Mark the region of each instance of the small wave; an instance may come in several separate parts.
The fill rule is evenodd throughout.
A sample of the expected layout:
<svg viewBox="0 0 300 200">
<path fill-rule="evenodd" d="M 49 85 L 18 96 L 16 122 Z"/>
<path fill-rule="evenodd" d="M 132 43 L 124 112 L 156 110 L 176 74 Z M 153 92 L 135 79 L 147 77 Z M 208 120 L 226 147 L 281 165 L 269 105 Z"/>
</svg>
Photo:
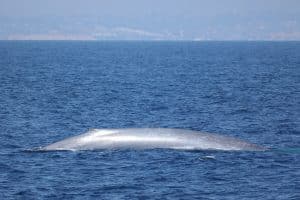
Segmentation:
<svg viewBox="0 0 300 200">
<path fill-rule="evenodd" d="M 286 148 L 272 149 L 273 151 L 282 153 L 295 154 L 300 154 L 300 147 L 296 147 L 292 148 Z"/>
<path fill-rule="evenodd" d="M 212 155 L 205 155 L 207 156 L 203 156 L 198 159 L 200 160 L 216 160 L 216 156 Z"/>
</svg>

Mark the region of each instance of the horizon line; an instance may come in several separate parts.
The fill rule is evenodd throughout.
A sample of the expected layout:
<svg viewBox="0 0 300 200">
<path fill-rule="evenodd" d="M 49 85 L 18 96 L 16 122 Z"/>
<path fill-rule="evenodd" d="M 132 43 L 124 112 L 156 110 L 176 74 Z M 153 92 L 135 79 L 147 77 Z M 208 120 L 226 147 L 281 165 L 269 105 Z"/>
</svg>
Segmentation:
<svg viewBox="0 0 300 200">
<path fill-rule="evenodd" d="M 237 40 L 231 40 L 227 39 L 221 40 L 195 40 L 191 39 L 183 40 L 167 40 L 169 39 L 163 40 L 147 39 L 143 40 L 139 39 L 97 39 L 93 40 L 85 39 L 87 40 L 73 39 L 56 40 L 54 39 L 0 39 L 0 41 L 41 41 L 48 42 L 46 41 L 52 42 L 50 41 L 63 42 L 300 42 L 300 40 L 271 40 L 273 39 L 267 40 L 268 39 L 262 40 L 251 40 L 247 39 Z"/>
</svg>

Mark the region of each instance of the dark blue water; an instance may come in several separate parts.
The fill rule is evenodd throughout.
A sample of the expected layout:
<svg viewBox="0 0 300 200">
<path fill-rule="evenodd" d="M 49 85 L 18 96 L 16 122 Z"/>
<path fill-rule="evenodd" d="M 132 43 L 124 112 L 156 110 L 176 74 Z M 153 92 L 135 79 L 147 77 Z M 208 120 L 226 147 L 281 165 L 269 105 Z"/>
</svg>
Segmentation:
<svg viewBox="0 0 300 200">
<path fill-rule="evenodd" d="M 7 42 L 1 41 L 0 49 L 0 199 L 7 199 L 258 199 L 300 199 L 300 42 L 294 42 L 43 42 Z M 261 145 L 269 147 L 271 151 L 261 152 L 182 151 L 176 150 L 123 150 L 44 152 L 32 152 L 26 150 L 45 145 L 64 138 L 85 132 L 90 128 L 121 128 L 124 127 L 161 127 L 193 129 L 233 136 Z"/>
</svg>

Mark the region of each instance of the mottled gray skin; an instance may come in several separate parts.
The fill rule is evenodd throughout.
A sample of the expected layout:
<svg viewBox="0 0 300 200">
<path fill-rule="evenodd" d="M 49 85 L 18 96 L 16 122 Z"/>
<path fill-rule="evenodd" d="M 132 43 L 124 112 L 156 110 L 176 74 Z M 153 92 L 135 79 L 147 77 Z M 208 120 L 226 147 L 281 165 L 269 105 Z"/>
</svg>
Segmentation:
<svg viewBox="0 0 300 200">
<path fill-rule="evenodd" d="M 108 149 L 120 149 L 124 148 L 137 149 L 143 149 L 164 148 L 173 149 L 196 150 L 212 150 L 235 151 L 260 151 L 267 150 L 263 147 L 240 140 L 232 137 L 196 131 L 179 129 L 157 128 L 129 128 L 127 129 L 95 129 L 91 130 L 86 133 L 65 139 L 49 145 L 42 148 L 42 150 L 85 150 Z"/>
</svg>

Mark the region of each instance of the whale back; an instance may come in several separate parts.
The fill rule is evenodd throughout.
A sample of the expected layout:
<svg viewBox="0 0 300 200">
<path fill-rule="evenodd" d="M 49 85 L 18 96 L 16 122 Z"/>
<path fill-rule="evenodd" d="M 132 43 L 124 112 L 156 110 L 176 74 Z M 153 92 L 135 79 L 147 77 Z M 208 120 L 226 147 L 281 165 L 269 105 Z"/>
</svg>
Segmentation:
<svg viewBox="0 0 300 200">
<path fill-rule="evenodd" d="M 123 129 L 92 129 L 83 134 L 62 140 L 49 145 L 43 148 L 43 150 L 84 150 L 107 149 L 134 148 L 150 149 L 155 148 L 183 149 L 190 150 L 222 150 L 226 151 L 231 150 L 246 150 L 254 151 L 263 150 L 264 148 L 257 145 L 246 142 L 236 138 L 215 134 L 196 131 L 180 129 L 156 128 L 127 128 Z"/>
</svg>

